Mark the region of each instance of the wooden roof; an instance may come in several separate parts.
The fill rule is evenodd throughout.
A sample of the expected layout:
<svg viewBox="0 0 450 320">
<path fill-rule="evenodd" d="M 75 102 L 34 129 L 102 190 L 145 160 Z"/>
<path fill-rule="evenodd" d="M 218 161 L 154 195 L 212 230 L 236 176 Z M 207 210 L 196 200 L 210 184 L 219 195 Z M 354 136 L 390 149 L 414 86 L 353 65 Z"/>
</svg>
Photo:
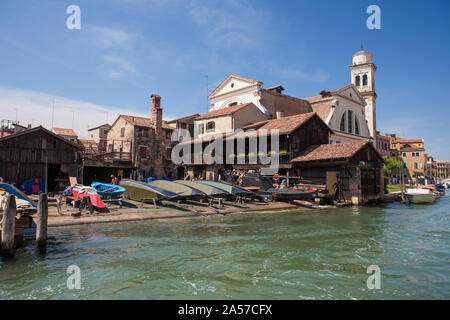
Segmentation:
<svg viewBox="0 0 450 320">
<path fill-rule="evenodd" d="M 382 159 L 371 143 L 366 141 L 356 141 L 358 142 L 353 142 L 334 144 L 313 145 L 304 150 L 299 156 L 290 161 L 294 163 L 307 162 L 317 161 L 336 160 L 346 160 L 352 157 L 359 151 L 366 146 L 369 145 L 373 148 L 380 158 Z"/>
</svg>

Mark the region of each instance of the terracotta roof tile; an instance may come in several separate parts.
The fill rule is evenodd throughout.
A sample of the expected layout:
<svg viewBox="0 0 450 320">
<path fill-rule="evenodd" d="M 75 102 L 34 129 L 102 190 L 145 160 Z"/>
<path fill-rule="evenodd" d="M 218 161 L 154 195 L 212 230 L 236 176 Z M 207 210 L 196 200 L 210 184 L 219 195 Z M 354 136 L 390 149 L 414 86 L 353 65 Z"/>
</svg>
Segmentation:
<svg viewBox="0 0 450 320">
<path fill-rule="evenodd" d="M 219 116 L 235 113 L 237 111 L 246 107 L 253 103 L 246 103 L 244 104 L 238 105 L 230 107 L 222 108 L 217 110 L 211 111 L 207 113 L 196 118 L 197 119 L 201 119 Z"/>
<path fill-rule="evenodd" d="M 363 147 L 370 142 L 364 141 L 354 142 L 334 144 L 313 145 L 304 150 L 299 156 L 291 160 L 291 162 L 304 162 L 326 160 L 330 160 L 347 159 L 351 157 L 359 151 Z"/>
<path fill-rule="evenodd" d="M 151 120 L 150 118 L 140 117 L 125 115 L 121 115 L 121 117 L 122 117 L 132 124 L 136 126 L 147 127 L 151 127 Z M 169 126 L 167 122 L 164 119 L 162 122 L 162 128 L 165 129 L 171 130 L 175 130 L 173 127 Z"/>
<path fill-rule="evenodd" d="M 59 135 L 63 135 L 68 136 L 78 137 L 78 136 L 74 131 L 73 129 L 57 128 L 53 128 L 52 130 L 55 134 Z"/>
</svg>

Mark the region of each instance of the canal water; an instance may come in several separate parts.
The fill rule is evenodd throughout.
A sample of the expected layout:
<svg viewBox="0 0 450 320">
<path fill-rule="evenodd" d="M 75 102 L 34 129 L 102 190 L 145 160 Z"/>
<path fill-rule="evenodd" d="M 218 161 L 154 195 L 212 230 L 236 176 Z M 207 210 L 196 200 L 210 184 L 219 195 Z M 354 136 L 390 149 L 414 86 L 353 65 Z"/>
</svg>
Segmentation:
<svg viewBox="0 0 450 320">
<path fill-rule="evenodd" d="M 61 243 L 49 246 L 46 258 L 37 258 L 32 249 L 19 253 L 10 261 L 0 261 L 0 299 L 251 299 L 450 299 L 450 198 L 448 194 L 431 205 L 412 205 L 390 204 L 374 207 L 334 209 L 235 216 L 192 221 L 159 223 L 147 222 L 97 225 L 52 229 L 51 232 Z M 80 267 L 81 289 L 68 289 L 67 280 L 70 275 L 66 271 L 71 264 Z M 380 268 L 381 289 L 369 289 L 367 267 L 374 264 Z"/>
</svg>

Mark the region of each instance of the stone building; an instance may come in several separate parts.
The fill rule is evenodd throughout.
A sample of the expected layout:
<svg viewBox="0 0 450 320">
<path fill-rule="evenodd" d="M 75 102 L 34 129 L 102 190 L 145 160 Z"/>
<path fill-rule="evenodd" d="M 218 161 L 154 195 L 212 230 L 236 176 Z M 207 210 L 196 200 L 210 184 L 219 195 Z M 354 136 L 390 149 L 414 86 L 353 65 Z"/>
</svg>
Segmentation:
<svg viewBox="0 0 450 320">
<path fill-rule="evenodd" d="M 441 181 L 450 178 L 450 161 L 436 161 L 436 176 L 440 182 Z"/>
<path fill-rule="evenodd" d="M 155 94 L 151 96 L 151 117 L 149 118 L 126 115 L 120 115 L 112 125 L 107 134 L 106 145 L 107 150 L 103 158 L 112 158 L 123 163 L 129 163 L 134 170 L 134 176 L 138 179 L 144 179 L 148 177 L 155 177 L 160 178 L 172 175 L 173 167 L 170 159 L 172 146 L 171 137 L 174 128 L 170 126 L 162 118 L 161 97 Z"/>
<path fill-rule="evenodd" d="M 375 79 L 374 75 L 377 69 L 372 60 L 373 54 L 362 50 L 352 56 L 352 63 L 349 67 L 351 75 L 351 82 L 358 90 L 360 92 L 366 103 L 365 110 L 365 117 L 369 130 L 371 136 L 375 145 L 376 135 L 376 101 L 377 95 L 375 91 Z"/>
<path fill-rule="evenodd" d="M 284 88 L 280 85 L 266 89 L 262 88 L 263 82 L 231 74 L 209 95 L 210 103 L 210 111 L 214 111 L 247 103 L 251 103 L 259 109 L 268 119 L 310 112 L 312 111 L 310 104 L 307 101 L 283 94 Z"/>
<path fill-rule="evenodd" d="M 71 142 L 75 143 L 79 143 L 78 138 L 78 136 L 73 129 L 57 128 L 53 128 L 52 131 L 54 133 Z"/>
<path fill-rule="evenodd" d="M 375 146 L 379 154 L 382 156 L 392 157 L 396 158 L 395 154 L 392 156 L 391 149 L 391 141 L 390 137 L 385 135 L 381 135 L 379 131 L 376 131 L 376 141 Z"/>
<path fill-rule="evenodd" d="M 86 140 L 93 141 L 97 144 L 98 153 L 99 152 L 105 152 L 106 150 L 106 146 L 107 136 L 108 132 L 111 127 L 112 126 L 108 124 L 104 124 L 94 128 L 88 129 L 88 139 Z"/>
<path fill-rule="evenodd" d="M 202 136 L 220 133 L 228 133 L 233 132 L 247 125 L 257 122 L 267 120 L 268 118 L 261 110 L 252 103 L 247 103 L 238 105 L 230 107 L 217 109 L 200 116 L 195 119 L 195 126 L 196 132 L 195 137 L 202 137 Z"/>
<path fill-rule="evenodd" d="M 329 143 L 339 143 L 357 141 L 372 141 L 369 129 L 365 118 L 366 106 L 366 102 L 354 84 L 351 84 L 332 92 L 325 90 L 321 91 L 320 95 L 304 99 L 311 103 L 313 111 L 317 113 L 322 119 L 334 132 Z"/>
</svg>

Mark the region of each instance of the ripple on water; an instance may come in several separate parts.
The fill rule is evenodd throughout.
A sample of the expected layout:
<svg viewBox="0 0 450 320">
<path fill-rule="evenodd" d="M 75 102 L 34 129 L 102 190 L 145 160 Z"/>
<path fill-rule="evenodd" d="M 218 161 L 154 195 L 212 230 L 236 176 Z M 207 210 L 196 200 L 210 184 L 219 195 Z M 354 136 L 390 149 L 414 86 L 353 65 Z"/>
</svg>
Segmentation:
<svg viewBox="0 0 450 320">
<path fill-rule="evenodd" d="M 450 261 L 450 226 L 448 214 L 450 199 L 447 195 L 431 206 L 406 206 L 399 204 L 390 204 L 379 207 L 349 208 L 315 211 L 311 213 L 290 212 L 243 216 L 235 216 L 191 222 L 171 223 L 128 223 L 51 229 L 58 241 L 50 244 L 46 258 L 38 258 L 31 249 L 19 254 L 12 260 L 0 262 L 0 297 L 6 299 L 181 299 L 185 298 L 204 299 L 220 298 L 225 299 L 392 299 L 401 298 L 412 299 L 427 298 L 448 299 L 450 290 L 448 265 Z M 380 266 L 382 275 L 382 290 L 367 290 L 367 267 L 374 264 Z M 68 265 L 78 265 L 81 270 L 82 290 L 67 290 Z"/>
</svg>

